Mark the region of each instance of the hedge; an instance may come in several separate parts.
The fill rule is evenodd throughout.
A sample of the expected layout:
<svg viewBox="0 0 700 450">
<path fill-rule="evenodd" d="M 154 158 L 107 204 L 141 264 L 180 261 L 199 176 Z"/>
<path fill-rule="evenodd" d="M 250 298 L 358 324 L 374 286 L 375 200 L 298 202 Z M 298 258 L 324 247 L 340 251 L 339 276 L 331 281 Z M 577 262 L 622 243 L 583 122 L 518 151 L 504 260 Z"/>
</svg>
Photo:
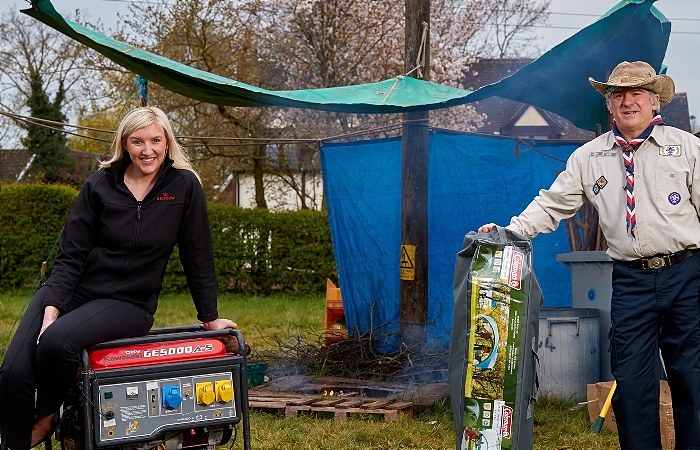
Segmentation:
<svg viewBox="0 0 700 450">
<path fill-rule="evenodd" d="M 266 210 L 246 209 L 230 205 L 210 204 L 208 208 L 213 241 L 219 291 L 255 295 L 276 292 L 298 292 L 303 293 L 324 292 L 327 278 L 336 279 L 327 215 L 323 212 L 304 210 L 280 213 L 272 213 Z M 29 288 L 39 272 L 42 261 L 55 254 L 59 234 L 77 194 L 74 188 L 54 185 L 0 185 L 0 290 Z M 163 286 L 163 293 L 187 291 L 187 283 L 176 249 L 169 262 Z"/>
<path fill-rule="evenodd" d="M 0 186 L 0 289 L 5 290 L 31 286 L 39 271 L 42 263 L 50 254 L 53 248 L 53 257 L 58 247 L 57 239 L 77 194 L 76 190 L 70 187 L 38 184 L 22 185 L 9 184 Z"/>
</svg>

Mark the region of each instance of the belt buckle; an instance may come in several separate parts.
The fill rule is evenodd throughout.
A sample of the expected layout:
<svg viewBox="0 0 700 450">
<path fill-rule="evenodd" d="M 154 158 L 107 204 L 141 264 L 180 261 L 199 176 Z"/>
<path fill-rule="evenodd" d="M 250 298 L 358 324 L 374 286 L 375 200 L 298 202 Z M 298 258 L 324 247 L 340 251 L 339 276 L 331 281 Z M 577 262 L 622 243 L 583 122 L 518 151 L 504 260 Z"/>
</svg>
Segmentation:
<svg viewBox="0 0 700 450">
<path fill-rule="evenodd" d="M 665 266 L 665 262 L 663 258 L 658 256 L 656 257 L 650 258 L 648 261 L 649 268 L 656 269 L 658 269 L 664 266 Z"/>
</svg>

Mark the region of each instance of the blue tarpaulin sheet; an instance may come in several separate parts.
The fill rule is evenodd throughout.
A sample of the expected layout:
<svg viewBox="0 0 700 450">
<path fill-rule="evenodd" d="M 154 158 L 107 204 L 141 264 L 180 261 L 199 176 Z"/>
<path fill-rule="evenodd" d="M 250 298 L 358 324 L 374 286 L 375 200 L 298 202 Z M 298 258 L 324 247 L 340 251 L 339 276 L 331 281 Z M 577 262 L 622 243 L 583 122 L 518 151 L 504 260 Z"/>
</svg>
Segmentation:
<svg viewBox="0 0 700 450">
<path fill-rule="evenodd" d="M 520 213 L 542 188 L 548 188 L 555 178 L 557 171 L 564 169 L 566 159 L 580 143 L 548 141 L 535 143 L 536 150 L 521 144 L 515 153 L 515 139 L 444 131 L 432 131 L 429 138 L 428 198 L 428 342 L 449 345 L 453 308 L 452 286 L 455 257 L 467 233 L 490 221 L 507 226 L 511 217 Z M 401 137 L 375 140 L 324 144 L 321 149 L 322 165 L 332 242 L 348 328 L 356 333 L 383 326 L 387 334 L 399 332 L 401 226 Z M 552 233 L 540 235 L 533 240 L 535 270 L 544 292 L 545 306 L 571 306 L 571 276 L 564 264 L 555 260 L 557 254 L 570 252 L 564 226 Z"/>
</svg>

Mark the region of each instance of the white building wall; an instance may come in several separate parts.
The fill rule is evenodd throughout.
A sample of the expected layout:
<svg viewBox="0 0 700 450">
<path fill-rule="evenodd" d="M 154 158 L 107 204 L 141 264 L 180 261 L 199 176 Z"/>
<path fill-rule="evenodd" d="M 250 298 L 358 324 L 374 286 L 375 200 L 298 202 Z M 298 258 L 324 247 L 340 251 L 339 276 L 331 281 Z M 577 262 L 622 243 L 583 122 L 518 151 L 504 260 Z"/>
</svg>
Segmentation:
<svg viewBox="0 0 700 450">
<path fill-rule="evenodd" d="M 269 211 L 284 211 L 297 210 L 301 208 L 301 202 L 295 190 L 290 187 L 275 176 L 265 174 L 263 180 L 265 187 L 265 197 Z M 321 174 L 312 175 L 306 174 L 306 204 L 309 209 L 321 210 L 323 197 L 323 184 Z M 248 174 L 241 174 L 237 177 L 238 189 L 238 200 L 236 205 L 247 208 L 252 208 L 256 206 L 255 197 L 255 189 L 253 176 Z M 301 185 L 301 173 L 295 177 L 297 185 Z"/>
</svg>

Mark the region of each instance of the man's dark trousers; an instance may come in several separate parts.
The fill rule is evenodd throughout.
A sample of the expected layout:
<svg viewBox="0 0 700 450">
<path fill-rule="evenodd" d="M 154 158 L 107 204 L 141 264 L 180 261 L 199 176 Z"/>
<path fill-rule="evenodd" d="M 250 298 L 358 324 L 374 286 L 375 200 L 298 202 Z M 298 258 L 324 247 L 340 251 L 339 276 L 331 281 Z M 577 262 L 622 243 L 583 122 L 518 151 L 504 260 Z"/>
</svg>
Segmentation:
<svg viewBox="0 0 700 450">
<path fill-rule="evenodd" d="M 635 268 L 616 261 L 613 266 L 612 287 L 610 345 L 612 373 L 617 381 L 617 388 L 612 400 L 622 450 L 661 450 L 659 408 L 660 348 L 672 397 L 676 439 L 676 450 L 700 450 L 700 253 L 679 263 L 656 270 Z"/>
</svg>

